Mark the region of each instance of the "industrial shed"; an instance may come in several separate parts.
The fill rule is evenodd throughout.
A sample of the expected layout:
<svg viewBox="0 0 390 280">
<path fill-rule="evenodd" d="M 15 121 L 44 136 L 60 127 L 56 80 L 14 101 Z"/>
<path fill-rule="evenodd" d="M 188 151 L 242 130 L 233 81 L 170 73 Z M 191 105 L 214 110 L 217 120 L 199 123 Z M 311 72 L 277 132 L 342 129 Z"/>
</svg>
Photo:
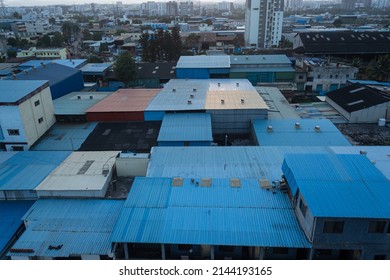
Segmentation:
<svg viewBox="0 0 390 280">
<path fill-rule="evenodd" d="M 7 77 L 7 79 L 20 80 L 48 80 L 53 100 L 71 92 L 79 91 L 84 88 L 84 83 L 81 70 L 65 66 L 52 62 L 51 63 L 44 64 L 40 67 L 35 67 L 21 72 L 15 76 Z"/>
<path fill-rule="evenodd" d="M 112 63 L 89 63 L 80 68 L 81 72 L 82 70 L 83 77 L 85 82 L 96 82 L 100 80 L 101 81 L 109 74 L 109 70 L 112 66 Z"/>
<path fill-rule="evenodd" d="M 149 103 L 158 93 L 161 89 L 121 89 L 90 108 L 86 112 L 88 121 L 144 121 L 144 113 Z"/>
<path fill-rule="evenodd" d="M 105 98 L 112 94 L 111 92 L 72 92 L 57 99 L 53 101 L 54 108 L 54 112 L 57 122 L 87 122 L 86 111 L 92 107 Z"/>
<path fill-rule="evenodd" d="M 390 96 L 381 91 L 371 87 L 359 84 L 353 84 L 341 89 L 333 91 L 327 94 L 326 101 L 329 104 L 351 123 L 377 123 L 381 119 L 387 120 L 386 119 L 390 118 Z"/>
<path fill-rule="evenodd" d="M 253 128 L 252 135 L 256 142 L 260 146 L 352 146 L 349 142 L 331 121 L 326 119 L 284 119 L 282 120 L 254 120 L 252 123 Z"/>
<path fill-rule="evenodd" d="M 4 258 L 9 248 L 16 240 L 24 230 L 24 226 L 22 218 L 35 201 L 0 201 L 0 260 Z"/>
<path fill-rule="evenodd" d="M 199 79 L 222 78 L 229 78 L 230 64 L 230 56 L 180 56 L 179 60 L 176 66 L 176 77 L 179 79 Z"/>
<path fill-rule="evenodd" d="M 27 200 L 36 199 L 37 195 L 35 189 L 51 172 L 61 164 L 70 153 L 71 152 L 62 152 L 25 151 L 23 152 L 19 152 L 10 158 L 0 164 L 0 200 Z"/>
<path fill-rule="evenodd" d="M 111 182 L 115 163 L 115 159 L 119 153 L 114 151 L 98 151 L 96 152 L 74 152 L 67 158 L 35 189 L 37 193 L 38 197 L 79 197 L 100 198 L 104 197 L 107 190 Z"/>
<path fill-rule="evenodd" d="M 113 228 L 124 203 L 124 200 L 66 199 L 40 199 L 33 205 L 23 218 L 26 230 L 23 234 L 8 252 L 8 256 L 12 259 L 38 259 L 42 260 L 63 259 L 82 259 L 89 260 L 112 259 L 110 238 Z"/>
<path fill-rule="evenodd" d="M 257 180 L 233 178 L 229 179 L 201 178 L 186 179 L 180 178 L 145 178 L 137 177 L 134 182 L 114 229 L 111 240 L 122 254 L 118 254 L 118 258 L 205 259 L 273 259 L 282 258 L 287 259 L 306 258 L 310 244 L 297 223 L 292 206 L 286 193 L 279 191 L 272 192 L 262 187 L 262 183 Z M 282 256 L 276 253 L 281 250 L 285 251 Z"/>
<path fill-rule="evenodd" d="M 204 113 L 176 113 L 172 114 L 165 114 L 157 141 L 159 146 L 210 146 L 213 140 L 212 136 L 211 119 L 210 114 Z"/>
<path fill-rule="evenodd" d="M 283 165 L 283 172 L 294 199 L 296 216 L 307 237 L 312 241 L 313 248 L 311 258 L 318 259 L 390 259 L 390 226 L 389 222 L 390 214 L 389 202 L 390 196 L 390 182 L 365 155 L 337 154 L 313 154 L 309 155 L 293 154 L 286 156 Z"/>
</svg>

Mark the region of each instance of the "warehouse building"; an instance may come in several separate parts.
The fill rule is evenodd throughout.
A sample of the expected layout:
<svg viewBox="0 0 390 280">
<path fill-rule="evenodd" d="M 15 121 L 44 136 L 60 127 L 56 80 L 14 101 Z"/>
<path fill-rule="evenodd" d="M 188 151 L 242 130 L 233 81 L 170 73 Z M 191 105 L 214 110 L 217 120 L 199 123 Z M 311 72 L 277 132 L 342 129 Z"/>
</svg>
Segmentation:
<svg viewBox="0 0 390 280">
<path fill-rule="evenodd" d="M 159 146 L 210 146 L 213 140 L 212 136 L 211 119 L 210 114 L 204 113 L 177 113 L 175 114 L 165 114 L 160 130 L 157 141 Z"/>
<path fill-rule="evenodd" d="M 53 105 L 51 97 L 51 91 L 47 81 L 30 81 L 0 80 L 0 86 L 1 90 L 0 95 L 0 137 L 1 149 L 9 151 L 14 151 L 28 150 L 55 122 Z"/>
<path fill-rule="evenodd" d="M 351 123 L 377 123 L 379 119 L 385 120 L 390 118 L 390 96 L 387 94 L 381 91 L 371 87 L 359 84 L 352 84 L 350 86 L 328 93 L 326 97 L 326 102 L 334 108 L 346 119 Z"/>
<path fill-rule="evenodd" d="M 119 153 L 114 151 L 102 151 L 98 152 L 74 152 L 67 158 L 41 183 L 35 189 L 39 198 L 46 197 L 65 197 L 78 198 L 82 197 L 93 198 L 103 198 L 111 182 L 114 170 L 115 160 Z"/>
<path fill-rule="evenodd" d="M 25 228 L 23 223 L 22 218 L 35 201 L 0 201 L 0 260 L 5 259 L 5 256 L 8 250 L 20 235 L 21 235 Z"/>
<path fill-rule="evenodd" d="M 57 122 L 87 122 L 86 111 L 92 107 L 105 98 L 112 94 L 111 92 L 72 92 L 61 97 L 53 101 L 55 115 Z"/>
<path fill-rule="evenodd" d="M 149 103 L 158 93 L 161 89 L 120 89 L 115 93 L 106 98 L 90 108 L 86 112 L 88 122 L 89 121 L 144 121 L 144 112 Z"/>
<path fill-rule="evenodd" d="M 307 237 L 312 244 L 311 259 L 390 259 L 390 227 L 389 223 L 390 215 L 389 203 L 390 195 L 390 182 L 365 155 L 299 154 L 287 155 L 283 164 L 283 171 L 293 197 L 296 216 Z"/>
<path fill-rule="evenodd" d="M 33 205 L 23 218 L 26 230 L 16 243 L 12 246 L 7 255 L 14 260 L 52 260 L 71 259 L 75 260 L 80 259 L 89 260 L 112 259 L 110 236 L 113 228 L 124 203 L 123 200 L 68 199 L 40 199 Z"/>
<path fill-rule="evenodd" d="M 17 74 L 6 78 L 8 79 L 20 81 L 23 80 L 48 80 L 53 100 L 71 92 L 83 90 L 84 86 L 84 82 L 81 70 L 65 66 L 55 63 L 43 63 L 42 67 L 35 67 L 28 70 L 25 70 Z"/>
<path fill-rule="evenodd" d="M 73 68 L 80 68 L 87 64 L 87 60 L 85 59 L 57 59 L 53 60 L 30 60 L 21 64 L 18 65 L 18 69 L 23 71 L 29 69 L 34 68 L 41 67 L 46 64 L 51 63 L 56 63 L 65 66 Z"/>
<path fill-rule="evenodd" d="M 227 179 L 201 178 L 186 179 L 180 178 L 145 178 L 137 177 L 134 182 L 114 229 L 111 238 L 118 258 L 167 259 L 298 259 L 307 258 L 310 246 L 297 222 L 290 202 L 286 193 L 280 190 L 274 192 L 267 190 L 267 186 L 257 180 L 233 178 Z"/>
<path fill-rule="evenodd" d="M 252 123 L 253 128 L 252 135 L 256 142 L 260 146 L 352 146 L 349 142 L 331 121 L 326 119 L 285 119 L 283 120 L 254 120 Z"/>
<path fill-rule="evenodd" d="M 176 77 L 179 79 L 202 79 L 225 78 L 229 78 L 230 66 L 230 56 L 181 56 L 176 66 Z"/>
<path fill-rule="evenodd" d="M 0 200 L 26 200 L 37 199 L 37 195 L 35 189 L 51 172 L 61 164 L 70 153 L 68 152 L 46 152 L 26 151 L 17 153 L 0 164 Z"/>
<path fill-rule="evenodd" d="M 102 82 L 109 74 L 109 72 L 112 66 L 112 63 L 89 63 L 80 68 L 81 72 L 82 70 L 83 77 L 85 82 L 93 82 L 95 83 L 99 81 Z"/>
</svg>

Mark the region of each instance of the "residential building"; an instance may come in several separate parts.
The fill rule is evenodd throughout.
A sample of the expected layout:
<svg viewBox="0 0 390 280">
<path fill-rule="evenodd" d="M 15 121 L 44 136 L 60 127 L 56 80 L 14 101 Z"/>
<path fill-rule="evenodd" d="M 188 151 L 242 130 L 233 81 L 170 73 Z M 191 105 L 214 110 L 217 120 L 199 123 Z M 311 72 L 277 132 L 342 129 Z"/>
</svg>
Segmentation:
<svg viewBox="0 0 390 280">
<path fill-rule="evenodd" d="M 295 81 L 298 89 L 303 89 L 307 92 L 314 92 L 319 95 L 324 95 L 328 92 L 345 87 L 348 79 L 355 79 L 359 69 L 355 67 L 346 65 L 339 63 L 326 61 L 326 60 L 310 58 L 297 58 L 295 65 L 298 70 Z M 301 72 L 307 73 L 304 76 Z"/>
<path fill-rule="evenodd" d="M 66 48 L 45 49 L 38 49 L 35 47 L 33 47 L 28 50 L 23 50 L 19 52 L 17 52 L 17 57 L 36 57 L 36 59 L 47 59 L 49 60 L 60 59 L 64 60 L 67 59 L 67 52 Z"/>
<path fill-rule="evenodd" d="M 179 2 L 179 15 L 182 16 L 193 16 L 194 14 L 194 6 L 193 2 Z"/>
<path fill-rule="evenodd" d="M 0 88 L 2 89 L 0 93 L 0 114 L 1 140 L 1 148 L 8 151 L 15 151 L 28 150 L 55 122 L 54 111 L 49 84 L 47 81 L 38 80 L 34 81 L 14 80 L 0 80 Z"/>
<path fill-rule="evenodd" d="M 177 2 L 173 1 L 170 1 L 166 3 L 166 6 L 167 16 L 177 16 L 178 14 L 178 6 Z"/>
<path fill-rule="evenodd" d="M 49 25 L 47 21 L 35 20 L 31 21 L 19 21 L 12 24 L 12 30 L 17 36 L 22 37 L 32 36 L 39 35 L 44 35 L 49 32 Z"/>
<path fill-rule="evenodd" d="M 282 29 L 284 5 L 284 1 L 282 0 L 271 1 L 265 0 L 247 0 L 246 4 L 245 23 L 245 42 L 247 46 L 257 48 L 270 48 L 274 46 L 278 46 L 282 35 Z"/>
</svg>

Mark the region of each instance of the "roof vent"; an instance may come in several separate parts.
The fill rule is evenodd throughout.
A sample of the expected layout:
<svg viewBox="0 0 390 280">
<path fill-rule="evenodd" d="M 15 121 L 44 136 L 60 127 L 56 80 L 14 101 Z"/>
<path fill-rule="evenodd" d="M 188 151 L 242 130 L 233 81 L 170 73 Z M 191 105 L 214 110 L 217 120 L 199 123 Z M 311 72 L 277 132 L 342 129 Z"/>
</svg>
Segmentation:
<svg viewBox="0 0 390 280">
<path fill-rule="evenodd" d="M 301 124 L 298 122 L 295 123 L 295 128 L 297 129 L 301 128 Z"/>
<path fill-rule="evenodd" d="M 93 99 L 93 96 L 91 95 L 88 97 L 91 99 Z"/>
<path fill-rule="evenodd" d="M 365 155 L 367 154 L 367 151 L 363 150 L 360 150 L 360 154 Z"/>
<path fill-rule="evenodd" d="M 250 59 L 248 58 L 250 57 L 246 56 L 246 60 Z"/>
<path fill-rule="evenodd" d="M 273 131 L 273 127 L 271 126 L 267 126 L 267 132 L 272 132 Z"/>
<path fill-rule="evenodd" d="M 314 126 L 316 127 L 314 128 L 316 132 L 319 132 L 321 129 L 319 125 L 316 125 L 318 126 Z"/>
<path fill-rule="evenodd" d="M 218 81 L 218 87 L 220 87 L 220 83 Z"/>
<path fill-rule="evenodd" d="M 245 100 L 243 99 L 241 99 L 241 104 L 244 104 L 245 102 Z"/>
<path fill-rule="evenodd" d="M 189 100 L 188 99 L 187 104 L 192 104 L 192 102 L 193 101 Z"/>
<path fill-rule="evenodd" d="M 33 71 L 36 71 L 37 69 L 34 65 L 32 68 Z"/>
<path fill-rule="evenodd" d="M 194 95 L 192 94 L 191 93 L 190 98 L 194 98 Z"/>
<path fill-rule="evenodd" d="M 26 70 L 22 71 L 27 75 L 28 75 L 28 71 Z"/>
<path fill-rule="evenodd" d="M 193 88 L 193 92 L 196 92 L 198 90 L 195 88 Z"/>
<path fill-rule="evenodd" d="M 176 88 L 173 88 L 172 91 L 175 92 L 176 92 Z"/>
<path fill-rule="evenodd" d="M 224 102 L 224 99 L 221 99 L 221 104 L 224 104 L 225 100 Z"/>
<path fill-rule="evenodd" d="M 77 96 L 77 99 L 81 99 L 81 96 Z"/>
<path fill-rule="evenodd" d="M 239 83 L 237 81 L 236 86 L 239 87 Z"/>
<path fill-rule="evenodd" d="M 374 166 L 376 163 L 376 161 L 375 160 L 371 160 L 371 162 Z"/>
<path fill-rule="evenodd" d="M 40 64 L 44 67 L 47 65 L 43 62 L 40 62 Z"/>
</svg>

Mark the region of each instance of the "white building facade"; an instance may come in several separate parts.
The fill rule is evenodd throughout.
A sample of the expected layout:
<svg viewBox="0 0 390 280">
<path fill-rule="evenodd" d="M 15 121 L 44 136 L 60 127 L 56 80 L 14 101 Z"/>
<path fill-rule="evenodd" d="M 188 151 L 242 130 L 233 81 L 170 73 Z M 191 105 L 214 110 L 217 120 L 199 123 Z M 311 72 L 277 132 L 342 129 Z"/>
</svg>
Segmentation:
<svg viewBox="0 0 390 280">
<path fill-rule="evenodd" d="M 245 42 L 247 46 L 258 48 L 270 48 L 278 45 L 281 39 L 282 35 L 283 14 L 284 8 L 284 0 L 262 0 L 258 1 L 254 0 L 247 0 L 246 2 L 245 25 Z"/>
<path fill-rule="evenodd" d="M 13 151 L 28 150 L 55 122 L 54 109 L 49 85 L 47 81 L 32 81 L 10 80 L 0 80 L 0 88 L 2 88 L 2 93 L 0 96 L 0 124 L 1 132 L 3 136 L 1 142 L 1 148 L 8 151 Z M 13 94 L 18 97 L 9 97 Z"/>
</svg>

